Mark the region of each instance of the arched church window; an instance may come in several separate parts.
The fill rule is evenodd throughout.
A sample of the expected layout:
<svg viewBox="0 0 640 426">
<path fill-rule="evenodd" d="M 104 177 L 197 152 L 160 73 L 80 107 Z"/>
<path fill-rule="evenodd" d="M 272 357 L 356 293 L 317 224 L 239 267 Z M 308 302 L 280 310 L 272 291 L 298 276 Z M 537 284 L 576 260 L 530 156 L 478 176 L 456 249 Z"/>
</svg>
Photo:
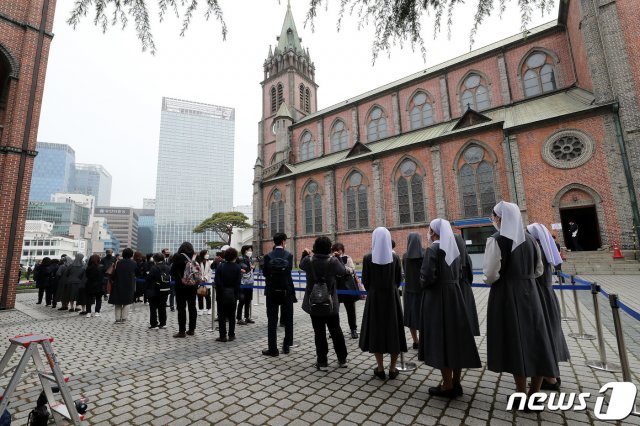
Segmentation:
<svg viewBox="0 0 640 426">
<path fill-rule="evenodd" d="M 399 219 L 400 224 L 406 224 L 426 221 L 425 213 L 425 209 L 423 183 L 423 176 L 419 171 L 416 163 L 410 159 L 404 159 L 400 165 L 396 174 L 396 190 Z"/>
<path fill-rule="evenodd" d="M 481 146 L 472 144 L 464 150 L 462 157 L 463 161 L 459 171 L 459 183 L 462 200 L 462 206 L 465 217 L 490 216 L 493 208 L 496 202 L 495 192 L 494 171 L 493 167 L 490 162 L 485 159 L 486 152 Z"/>
<path fill-rule="evenodd" d="M 304 161 L 310 159 L 314 157 L 314 144 L 312 140 L 312 136 L 309 131 L 305 131 L 301 137 L 300 150 L 300 161 Z"/>
<path fill-rule="evenodd" d="M 354 171 L 350 175 L 345 184 L 347 219 L 347 229 L 360 229 L 368 227 L 368 201 L 367 186 L 361 173 Z"/>
<path fill-rule="evenodd" d="M 371 111 L 368 118 L 367 127 L 367 141 L 370 142 L 385 138 L 387 135 L 387 122 L 382 109 L 376 106 Z"/>
<path fill-rule="evenodd" d="M 304 89 L 305 89 L 303 84 L 300 84 L 299 88 L 300 104 L 300 109 L 303 110 L 304 110 L 305 100 L 305 93 Z"/>
<path fill-rule="evenodd" d="M 281 104 L 284 102 L 283 87 L 282 83 L 278 83 L 277 88 L 277 108 L 280 108 Z"/>
<path fill-rule="evenodd" d="M 311 181 L 306 187 L 303 197 L 304 202 L 305 234 L 322 233 L 322 199 L 319 186 L 315 181 Z"/>
<path fill-rule="evenodd" d="M 273 193 L 271 198 L 270 207 L 270 226 L 271 234 L 274 235 L 279 232 L 284 232 L 284 225 L 285 221 L 284 216 L 284 202 L 281 191 L 277 188 Z"/>
<path fill-rule="evenodd" d="M 470 73 L 461 85 L 461 104 L 463 112 L 470 108 L 477 111 L 481 111 L 490 107 L 490 104 L 488 88 L 488 84 L 485 79 L 476 73 Z"/>
<path fill-rule="evenodd" d="M 346 149 L 348 146 L 348 133 L 344 123 L 342 120 L 337 120 L 334 124 L 332 128 L 331 135 L 331 148 L 332 152 L 334 152 Z"/>
<path fill-rule="evenodd" d="M 420 91 L 414 95 L 410 103 L 409 108 L 411 129 L 418 129 L 433 124 L 433 105 L 429 98 L 425 92 Z"/>
<path fill-rule="evenodd" d="M 529 97 L 552 91 L 556 89 L 556 82 L 553 61 L 550 55 L 539 51 L 534 51 L 527 59 L 523 66 L 523 84 L 525 96 Z"/>
</svg>

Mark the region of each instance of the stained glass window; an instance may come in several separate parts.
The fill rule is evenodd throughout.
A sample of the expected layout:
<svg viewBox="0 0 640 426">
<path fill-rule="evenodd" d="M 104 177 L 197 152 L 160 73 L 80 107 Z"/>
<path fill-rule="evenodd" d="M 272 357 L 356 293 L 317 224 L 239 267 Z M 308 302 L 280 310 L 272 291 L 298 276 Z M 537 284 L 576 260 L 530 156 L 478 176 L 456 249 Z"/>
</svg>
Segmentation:
<svg viewBox="0 0 640 426">
<path fill-rule="evenodd" d="M 283 86 L 280 82 L 277 86 L 277 108 L 281 108 L 280 107 L 284 100 L 283 90 Z"/>
<path fill-rule="evenodd" d="M 367 186 L 363 184 L 363 176 L 358 172 L 353 172 L 347 182 L 346 195 L 347 217 L 347 228 L 351 229 L 368 228 L 368 201 Z"/>
<path fill-rule="evenodd" d="M 273 87 L 271 89 L 271 112 L 274 113 L 276 112 L 277 108 L 277 102 L 276 89 L 277 88 Z"/>
<path fill-rule="evenodd" d="M 479 74 L 472 73 L 463 81 L 463 91 L 461 97 L 462 110 L 463 112 L 470 108 L 477 111 L 481 111 L 490 107 L 489 92 L 488 94 L 487 83 Z"/>
<path fill-rule="evenodd" d="M 523 74 L 523 84 L 525 96 L 529 97 L 552 91 L 556 89 L 556 84 L 552 57 L 542 52 L 533 52 L 527 59 L 525 63 L 526 70 Z"/>
<path fill-rule="evenodd" d="M 285 221 L 284 216 L 284 201 L 282 198 L 282 193 L 277 188 L 273 193 L 271 202 L 270 207 L 270 224 L 271 234 L 274 235 L 279 232 L 284 232 L 284 225 Z"/>
<path fill-rule="evenodd" d="M 424 195 L 423 188 L 423 176 L 417 173 L 417 166 L 415 162 L 409 159 L 405 159 L 401 164 L 399 168 L 399 175 L 396 182 L 397 198 L 399 218 L 400 224 L 406 224 L 425 221 Z"/>
<path fill-rule="evenodd" d="M 367 141 L 371 142 L 374 141 L 385 138 L 387 135 L 387 124 L 386 119 L 381 108 L 375 107 L 369 115 L 369 120 L 367 126 Z"/>
<path fill-rule="evenodd" d="M 331 134 L 331 144 L 332 152 L 334 152 L 346 149 L 348 146 L 348 134 L 343 121 L 339 120 L 333 126 Z"/>
<path fill-rule="evenodd" d="M 305 228 L 305 233 L 309 234 L 322 232 L 322 200 L 317 183 L 313 181 L 306 186 L 304 198 L 304 216 L 305 220 L 304 224 Z"/>
<path fill-rule="evenodd" d="M 306 130 L 301 137 L 300 152 L 300 161 L 304 161 L 310 159 L 314 157 L 314 146 L 311 133 Z"/>
<path fill-rule="evenodd" d="M 484 159 L 484 149 L 476 145 L 471 145 L 464 152 L 462 157 L 466 162 L 461 166 L 459 174 L 459 184 L 462 197 L 462 207 L 465 217 L 490 216 L 496 200 L 495 195 L 494 170 L 489 162 Z"/>
<path fill-rule="evenodd" d="M 433 108 L 425 92 L 418 92 L 412 99 L 409 107 L 411 128 L 413 130 L 433 124 Z"/>
</svg>

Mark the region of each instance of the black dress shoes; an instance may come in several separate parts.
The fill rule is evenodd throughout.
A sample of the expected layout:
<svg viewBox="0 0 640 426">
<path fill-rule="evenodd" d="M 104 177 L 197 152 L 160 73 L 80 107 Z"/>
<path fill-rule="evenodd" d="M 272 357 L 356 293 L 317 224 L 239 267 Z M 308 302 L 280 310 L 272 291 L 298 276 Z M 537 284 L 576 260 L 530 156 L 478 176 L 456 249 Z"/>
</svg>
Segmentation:
<svg viewBox="0 0 640 426">
<path fill-rule="evenodd" d="M 351 338 L 354 339 L 358 339 L 359 337 L 357 330 L 351 330 Z"/>
<path fill-rule="evenodd" d="M 276 357 L 279 356 L 279 351 L 277 350 L 272 350 L 266 349 L 262 351 L 262 354 L 266 356 Z"/>
<path fill-rule="evenodd" d="M 382 370 L 378 370 L 377 367 L 373 369 L 374 376 L 382 380 L 384 380 L 386 379 L 386 375 L 384 369 Z"/>
<path fill-rule="evenodd" d="M 457 393 L 455 387 L 452 388 L 447 390 L 443 390 L 440 384 L 436 387 L 432 387 L 428 389 L 429 394 L 433 396 L 437 396 L 450 399 L 453 399 L 457 397 Z"/>
<path fill-rule="evenodd" d="M 285 354 L 289 354 L 290 352 L 290 347 L 288 346 L 283 346 L 282 348 L 282 352 Z"/>
</svg>

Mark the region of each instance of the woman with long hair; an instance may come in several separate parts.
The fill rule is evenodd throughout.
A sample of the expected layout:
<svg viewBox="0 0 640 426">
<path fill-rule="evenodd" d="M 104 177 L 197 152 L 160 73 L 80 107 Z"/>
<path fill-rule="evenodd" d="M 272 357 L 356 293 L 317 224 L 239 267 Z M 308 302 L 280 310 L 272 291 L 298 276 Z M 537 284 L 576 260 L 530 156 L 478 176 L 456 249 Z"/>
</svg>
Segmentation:
<svg viewBox="0 0 640 426">
<path fill-rule="evenodd" d="M 212 267 L 213 261 L 208 258 L 210 258 L 208 250 L 205 249 L 200 251 L 196 259 L 201 269 L 203 275 L 204 283 L 210 283 L 212 279 L 213 273 Z M 197 290 L 198 308 L 198 315 L 202 315 L 206 314 L 211 315 L 212 313 L 211 305 L 212 301 L 210 287 L 202 286 L 207 291 L 203 296 L 199 293 L 204 290 L 199 289 Z M 206 302 L 206 311 L 205 308 L 205 300 Z"/>
<path fill-rule="evenodd" d="M 240 325 L 253 324 L 254 322 L 251 318 L 251 305 L 253 292 L 253 288 L 245 288 L 240 290 L 239 298 L 236 316 L 237 324 Z M 246 285 L 253 286 L 254 282 L 253 276 L 252 259 L 252 245 L 246 245 L 241 248 L 241 252 L 237 262 L 240 264 L 243 276 L 242 277 L 242 285 Z M 242 319 L 243 310 L 244 308 L 244 320 Z"/>
</svg>

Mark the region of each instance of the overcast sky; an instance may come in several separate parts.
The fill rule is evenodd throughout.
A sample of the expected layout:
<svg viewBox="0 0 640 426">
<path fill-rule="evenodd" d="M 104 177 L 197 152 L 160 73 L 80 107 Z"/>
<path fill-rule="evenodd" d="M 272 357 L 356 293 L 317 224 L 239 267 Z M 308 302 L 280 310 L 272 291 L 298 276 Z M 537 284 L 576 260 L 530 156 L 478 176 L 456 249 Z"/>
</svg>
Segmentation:
<svg viewBox="0 0 640 426">
<path fill-rule="evenodd" d="M 193 23 L 184 37 L 179 36 L 180 22 L 172 17 L 161 24 L 154 13 L 153 32 L 158 50 L 155 56 L 142 51 L 131 24 L 123 32 L 116 26 L 104 34 L 94 26 L 89 16 L 75 31 L 65 23 L 74 2 L 70 0 L 58 0 L 54 25 L 55 35 L 50 52 L 38 137 L 39 141 L 70 144 L 75 150 L 77 162 L 103 164 L 113 177 L 112 206 L 142 207 L 142 198 L 155 198 L 155 191 L 161 100 L 165 96 L 236 108 L 234 205 L 251 204 L 253 167 L 257 151 L 257 123 L 261 117 L 261 95 L 262 65 L 281 28 L 286 9 L 286 0 L 221 0 L 229 30 L 226 42 L 221 40 L 219 23 L 202 19 L 202 10 L 194 16 Z M 412 52 L 409 47 L 392 49 L 390 59 L 385 53 L 372 65 L 371 46 L 374 32 L 370 26 L 358 31 L 357 17 L 345 17 L 340 33 L 336 31 L 338 0 L 333 0 L 327 11 L 320 11 L 315 23 L 315 32 L 303 26 L 309 0 L 292 0 L 292 9 L 303 47 L 308 48 L 316 67 L 316 81 L 318 85 L 318 109 L 323 108 L 469 51 L 469 30 L 477 1 L 456 7 L 452 38 L 447 40 L 446 27 L 434 42 L 429 19 L 423 24 L 427 50 L 426 64 L 418 51 Z M 487 20 L 479 30 L 474 49 L 520 32 L 520 17 L 516 2 L 512 0 L 501 21 L 496 15 Z M 549 16 L 534 11 L 532 27 L 557 18 L 557 5 Z M 215 182 L 215 168 L 212 164 L 212 176 L 202 177 L 205 182 Z"/>
</svg>

